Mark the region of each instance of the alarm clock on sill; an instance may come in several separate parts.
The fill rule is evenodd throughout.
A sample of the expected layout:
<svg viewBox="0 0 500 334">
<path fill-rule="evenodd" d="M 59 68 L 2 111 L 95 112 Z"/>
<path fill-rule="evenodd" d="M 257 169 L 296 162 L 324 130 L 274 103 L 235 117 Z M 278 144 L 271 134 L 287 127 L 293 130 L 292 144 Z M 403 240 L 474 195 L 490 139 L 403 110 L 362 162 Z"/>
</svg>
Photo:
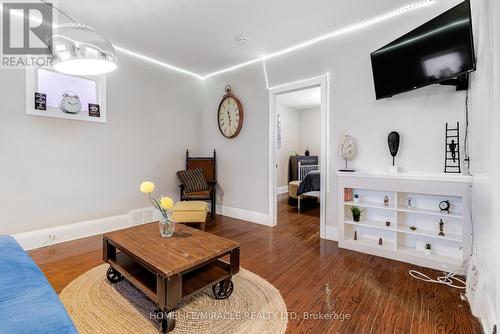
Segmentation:
<svg viewBox="0 0 500 334">
<path fill-rule="evenodd" d="M 77 114 L 81 111 L 82 107 L 82 105 L 78 95 L 75 94 L 77 93 L 71 92 L 66 92 L 64 93 L 63 93 L 62 97 L 59 103 L 59 108 L 64 112 L 70 114 Z"/>
<path fill-rule="evenodd" d="M 443 212 L 447 212 L 449 215 L 450 211 L 451 205 L 449 200 L 444 200 L 446 201 L 441 201 L 439 204 L 440 211 Z"/>
</svg>

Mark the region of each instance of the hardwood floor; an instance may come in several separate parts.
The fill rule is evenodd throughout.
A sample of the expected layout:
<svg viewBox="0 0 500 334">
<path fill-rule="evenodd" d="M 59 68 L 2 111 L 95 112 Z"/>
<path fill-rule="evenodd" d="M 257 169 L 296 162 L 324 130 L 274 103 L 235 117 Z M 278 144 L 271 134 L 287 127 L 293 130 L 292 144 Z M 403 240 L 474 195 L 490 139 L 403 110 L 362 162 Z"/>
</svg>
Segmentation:
<svg viewBox="0 0 500 334">
<path fill-rule="evenodd" d="M 479 321 L 472 316 L 468 304 L 460 298 L 461 291 L 447 287 L 415 280 L 408 275 L 408 270 L 414 268 L 435 277 L 439 272 L 403 263 L 338 248 L 336 242 L 319 240 L 319 209 L 309 209 L 298 215 L 295 209 L 287 204 L 286 198 L 280 198 L 278 205 L 279 212 L 278 227 L 270 228 L 226 217 L 217 216 L 217 226 L 208 228 L 208 232 L 241 242 L 241 266 L 268 280 L 280 291 L 292 316 L 298 318 L 289 320 L 287 333 L 471 333 L 482 333 Z M 58 292 L 82 273 L 102 263 L 102 240 L 100 235 L 48 247 L 32 252 L 32 256 Z M 325 314 L 331 319 L 313 319 L 314 315 L 325 318 Z"/>
</svg>

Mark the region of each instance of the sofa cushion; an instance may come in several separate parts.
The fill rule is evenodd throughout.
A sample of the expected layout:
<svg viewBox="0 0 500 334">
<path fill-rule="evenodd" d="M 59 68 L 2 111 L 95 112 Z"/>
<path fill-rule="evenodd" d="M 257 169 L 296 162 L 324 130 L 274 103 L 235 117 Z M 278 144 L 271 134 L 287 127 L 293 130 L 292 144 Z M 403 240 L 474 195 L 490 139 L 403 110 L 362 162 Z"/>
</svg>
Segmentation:
<svg viewBox="0 0 500 334">
<path fill-rule="evenodd" d="M 33 261 L 13 238 L 9 236 L 0 236 L 0 333 L 35 333 L 39 334 L 52 333 L 78 333 L 58 297 L 43 274 Z"/>
</svg>

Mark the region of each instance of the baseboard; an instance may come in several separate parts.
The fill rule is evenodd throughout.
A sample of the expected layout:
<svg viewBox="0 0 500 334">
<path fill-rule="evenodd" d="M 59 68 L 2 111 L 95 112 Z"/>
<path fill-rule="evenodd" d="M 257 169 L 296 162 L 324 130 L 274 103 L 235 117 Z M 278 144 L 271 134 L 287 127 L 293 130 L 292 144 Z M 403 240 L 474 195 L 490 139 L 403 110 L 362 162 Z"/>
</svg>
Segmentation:
<svg viewBox="0 0 500 334">
<path fill-rule="evenodd" d="M 246 221 L 258 224 L 267 226 L 271 226 L 270 220 L 269 218 L 269 214 L 241 209 L 222 205 L 217 205 L 217 214 Z"/>
<path fill-rule="evenodd" d="M 496 285 L 495 281 L 491 282 L 489 273 L 490 273 L 489 269 L 485 261 L 477 255 L 474 255 L 468 264 L 469 267 L 467 275 L 471 275 L 471 277 L 467 277 L 468 284 L 473 284 L 467 288 L 466 295 L 473 315 L 479 318 L 485 334 L 489 334 L 493 333 L 493 327 L 497 322 L 494 304 L 494 300 L 491 299 L 496 297 L 491 295 L 491 286 Z"/>
<path fill-rule="evenodd" d="M 486 291 L 482 289 L 476 292 L 477 294 L 476 298 L 478 302 L 470 304 L 472 312 L 475 316 L 479 318 L 485 334 L 489 334 L 493 333 L 493 327 L 496 323 L 495 318 L 495 313 L 493 305 L 490 296 L 486 292 Z"/>
<path fill-rule="evenodd" d="M 158 219 L 153 208 L 145 208 L 132 211 L 126 214 L 109 217 L 71 224 L 52 227 L 23 233 L 15 234 L 13 236 L 25 250 L 29 250 L 87 237 L 125 228 L 144 223 L 147 223 Z"/>
<path fill-rule="evenodd" d="M 493 305 L 491 299 L 489 295 L 486 294 L 482 297 L 480 297 L 484 302 L 482 306 L 482 310 L 479 310 L 478 315 L 476 316 L 478 316 L 480 320 L 485 334 L 493 333 L 493 328 L 496 323 L 495 318 L 495 313 Z"/>
<path fill-rule="evenodd" d="M 120 215 L 71 224 L 57 226 L 23 233 L 15 234 L 13 236 L 25 250 L 29 250 L 87 237 L 151 222 L 159 219 L 158 212 L 153 207 L 130 211 L 128 214 Z M 270 226 L 268 214 L 224 206 L 218 205 L 217 210 L 218 214 L 262 225 Z"/>
<path fill-rule="evenodd" d="M 471 309 L 473 314 L 478 317 L 480 321 L 483 328 L 484 333 L 487 334 L 493 333 L 493 327 L 496 323 L 496 317 L 495 312 L 491 298 L 486 289 L 483 287 L 478 289 L 476 293 L 476 303 L 471 303 Z"/>
<path fill-rule="evenodd" d="M 15 234 L 13 236 L 25 250 L 30 250 L 38 248 L 57 244 L 63 242 L 84 238 L 104 233 L 155 221 L 160 218 L 159 213 L 153 207 L 141 209 L 133 210 L 126 214 L 65 225 L 56 226 L 33 231 Z M 264 213 L 234 208 L 218 204 L 217 209 L 218 214 L 262 225 L 270 226 L 269 215 Z"/>
<path fill-rule="evenodd" d="M 336 226 L 325 225 L 325 234 L 324 239 L 328 240 L 337 241 L 338 241 L 338 227 Z"/>
<path fill-rule="evenodd" d="M 279 186 L 281 187 L 277 187 L 277 193 L 278 195 L 288 193 L 288 186 Z"/>
</svg>

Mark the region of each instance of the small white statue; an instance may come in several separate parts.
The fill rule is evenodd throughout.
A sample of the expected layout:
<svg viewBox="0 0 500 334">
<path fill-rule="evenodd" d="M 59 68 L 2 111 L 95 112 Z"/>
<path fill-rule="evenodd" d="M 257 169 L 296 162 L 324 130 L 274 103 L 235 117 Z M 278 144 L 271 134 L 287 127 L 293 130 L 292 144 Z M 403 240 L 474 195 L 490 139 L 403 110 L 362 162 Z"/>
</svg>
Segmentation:
<svg viewBox="0 0 500 334">
<path fill-rule="evenodd" d="M 347 167 L 348 161 L 352 160 L 352 159 L 354 155 L 354 149 L 353 140 L 351 136 L 349 135 L 345 135 L 340 145 L 340 154 L 342 158 L 343 159 L 344 159 L 346 164 L 345 169 L 340 170 L 340 171 L 347 172 L 354 172 L 354 170 Z"/>
</svg>

